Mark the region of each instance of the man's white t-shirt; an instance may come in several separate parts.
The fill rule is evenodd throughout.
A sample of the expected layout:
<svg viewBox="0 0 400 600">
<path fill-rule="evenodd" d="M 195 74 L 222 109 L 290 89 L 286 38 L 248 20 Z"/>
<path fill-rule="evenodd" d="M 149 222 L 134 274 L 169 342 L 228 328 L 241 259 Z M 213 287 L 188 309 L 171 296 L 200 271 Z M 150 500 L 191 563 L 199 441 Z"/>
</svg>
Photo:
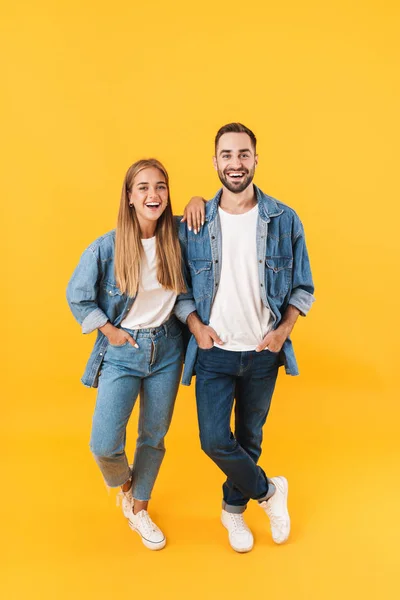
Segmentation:
<svg viewBox="0 0 400 600">
<path fill-rule="evenodd" d="M 133 305 L 125 319 L 121 322 L 121 326 L 125 328 L 134 330 L 155 327 L 162 325 L 170 316 L 176 300 L 176 294 L 173 290 L 168 290 L 162 287 L 157 278 L 156 247 L 156 237 L 141 240 L 144 250 L 141 263 L 141 274 L 138 292 Z"/>
<path fill-rule="evenodd" d="M 258 213 L 258 205 L 243 214 L 230 214 L 219 208 L 222 237 L 222 260 L 220 281 L 211 312 L 210 325 L 217 333 L 223 341 L 223 345 L 213 344 L 225 350 L 238 351 L 247 351 L 255 349 L 272 327 L 271 311 L 263 305 L 260 294 L 260 284 L 258 271 L 256 237 Z"/>
</svg>

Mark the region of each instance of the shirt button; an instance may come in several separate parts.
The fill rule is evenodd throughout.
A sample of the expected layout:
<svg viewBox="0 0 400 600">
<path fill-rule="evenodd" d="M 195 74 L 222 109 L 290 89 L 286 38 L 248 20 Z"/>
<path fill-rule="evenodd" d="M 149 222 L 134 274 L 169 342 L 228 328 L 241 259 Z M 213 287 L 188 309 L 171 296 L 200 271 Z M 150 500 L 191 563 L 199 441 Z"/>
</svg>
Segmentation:
<svg viewBox="0 0 400 600">
<path fill-rule="evenodd" d="M 260 260 L 259 259 L 259 263 L 262 263 L 264 261 Z"/>
<path fill-rule="evenodd" d="M 215 285 L 216 288 L 218 286 L 218 282 L 216 282 Z"/>
<path fill-rule="evenodd" d="M 211 239 L 213 239 L 214 241 L 215 237 L 214 234 L 213 236 L 212 234 Z"/>
<path fill-rule="evenodd" d="M 103 353 L 98 354 L 101 356 L 103 356 Z"/>
<path fill-rule="evenodd" d="M 214 263 L 218 263 L 218 259 L 214 261 L 216 262 Z"/>
<path fill-rule="evenodd" d="M 262 286 L 260 287 L 263 287 L 263 283 L 259 284 Z"/>
</svg>

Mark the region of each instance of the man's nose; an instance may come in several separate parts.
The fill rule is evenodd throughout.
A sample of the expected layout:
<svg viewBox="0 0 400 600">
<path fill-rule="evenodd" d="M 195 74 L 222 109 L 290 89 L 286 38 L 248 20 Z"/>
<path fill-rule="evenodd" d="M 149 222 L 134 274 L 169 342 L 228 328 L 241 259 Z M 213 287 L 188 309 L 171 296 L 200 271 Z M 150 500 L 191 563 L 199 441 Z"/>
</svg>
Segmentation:
<svg viewBox="0 0 400 600">
<path fill-rule="evenodd" d="M 241 160 L 239 157 L 233 157 L 231 163 L 233 168 L 237 170 L 241 168 L 242 165 Z"/>
</svg>

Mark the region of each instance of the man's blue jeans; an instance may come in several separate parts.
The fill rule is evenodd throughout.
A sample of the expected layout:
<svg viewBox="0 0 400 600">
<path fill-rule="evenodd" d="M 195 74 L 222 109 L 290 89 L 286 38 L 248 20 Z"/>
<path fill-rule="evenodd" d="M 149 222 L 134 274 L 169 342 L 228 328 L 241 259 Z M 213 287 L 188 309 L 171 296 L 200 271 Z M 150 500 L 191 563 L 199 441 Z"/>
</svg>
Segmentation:
<svg viewBox="0 0 400 600">
<path fill-rule="evenodd" d="M 227 479 L 223 486 L 223 508 L 229 512 L 239 513 L 244 512 L 249 499 L 264 499 L 268 492 L 268 481 L 264 472 L 257 464 L 261 453 L 262 429 L 268 414 L 278 372 L 278 355 L 267 350 L 260 352 L 251 351 L 241 352 L 227 351 L 214 347 L 209 350 L 199 349 L 196 367 L 196 394 L 201 446 L 206 453 L 226 475 Z M 235 399 L 235 431 L 233 435 L 230 426 L 230 420 Z"/>
</svg>

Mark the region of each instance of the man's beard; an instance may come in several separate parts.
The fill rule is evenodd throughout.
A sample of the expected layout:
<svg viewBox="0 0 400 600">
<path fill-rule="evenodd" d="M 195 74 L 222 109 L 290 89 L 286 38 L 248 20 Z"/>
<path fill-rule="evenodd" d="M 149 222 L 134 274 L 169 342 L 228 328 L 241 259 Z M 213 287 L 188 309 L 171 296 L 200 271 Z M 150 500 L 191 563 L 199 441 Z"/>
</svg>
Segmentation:
<svg viewBox="0 0 400 600">
<path fill-rule="evenodd" d="M 238 171 L 244 172 L 244 176 L 242 180 L 236 183 L 230 179 L 228 175 L 223 172 L 218 168 L 217 171 L 219 178 L 221 182 L 227 189 L 233 193 L 237 194 L 242 192 L 249 186 L 253 179 L 255 171 L 255 166 L 251 171 L 245 169 L 238 169 Z M 236 172 L 231 169 L 227 172 Z"/>
</svg>

